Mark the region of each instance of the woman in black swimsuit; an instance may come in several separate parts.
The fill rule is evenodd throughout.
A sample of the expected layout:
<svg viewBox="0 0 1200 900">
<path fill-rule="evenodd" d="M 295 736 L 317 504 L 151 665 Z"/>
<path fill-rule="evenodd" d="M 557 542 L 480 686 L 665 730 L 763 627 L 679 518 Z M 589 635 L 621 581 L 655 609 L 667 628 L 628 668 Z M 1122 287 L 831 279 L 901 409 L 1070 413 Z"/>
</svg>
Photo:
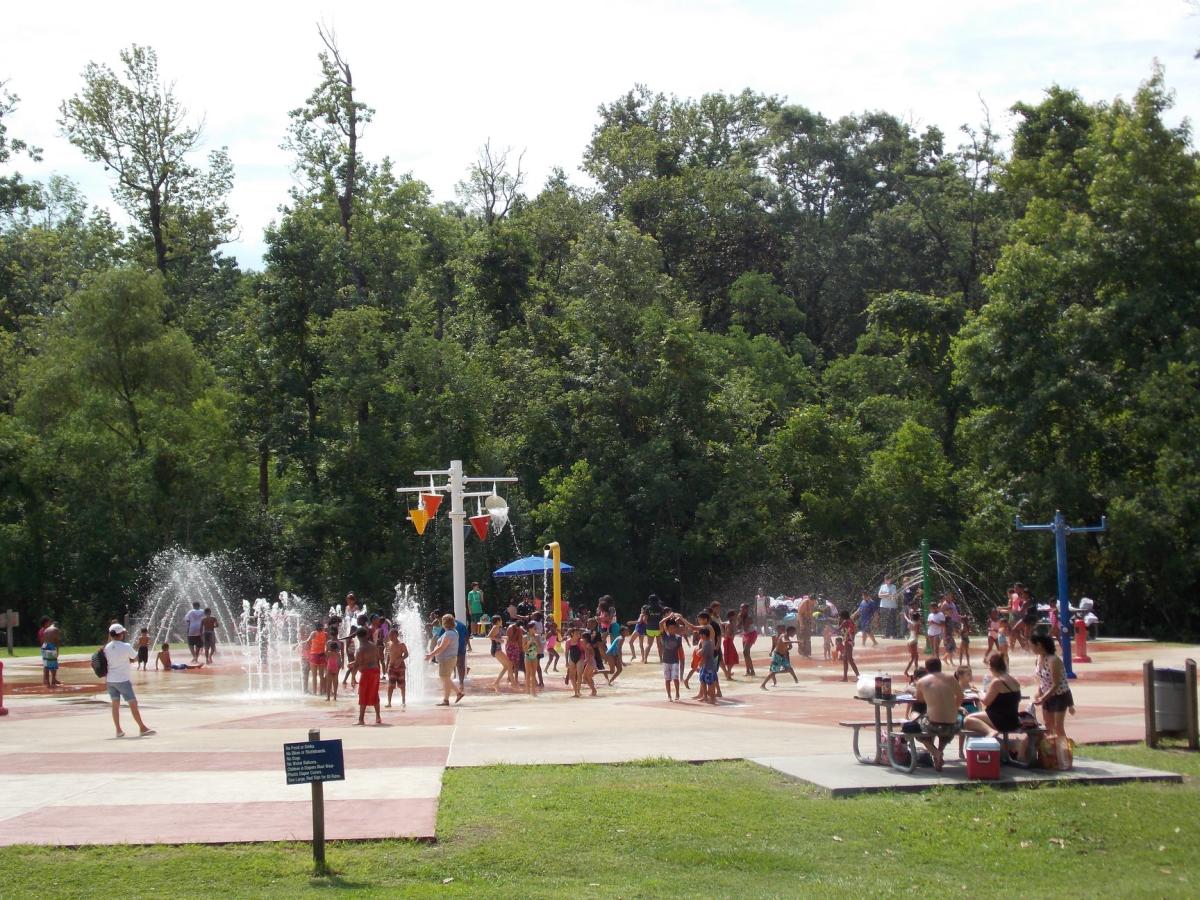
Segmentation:
<svg viewBox="0 0 1200 900">
<path fill-rule="evenodd" d="M 1020 685 L 1014 677 L 1007 673 L 1007 664 L 1002 654 L 996 653 L 989 658 L 989 667 L 993 677 L 982 700 L 983 711 L 966 716 L 962 729 L 974 735 L 994 736 L 1000 733 L 1011 733 L 1020 731 L 1019 715 Z"/>
</svg>

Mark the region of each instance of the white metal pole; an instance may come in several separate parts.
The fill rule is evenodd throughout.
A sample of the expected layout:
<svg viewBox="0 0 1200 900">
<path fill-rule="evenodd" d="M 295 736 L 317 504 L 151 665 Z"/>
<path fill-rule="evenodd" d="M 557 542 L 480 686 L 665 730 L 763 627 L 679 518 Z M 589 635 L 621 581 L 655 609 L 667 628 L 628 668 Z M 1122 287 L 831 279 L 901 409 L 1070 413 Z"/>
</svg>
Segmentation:
<svg viewBox="0 0 1200 900">
<path fill-rule="evenodd" d="M 467 623 L 466 601 L 464 526 L 465 514 L 463 492 L 463 465 L 461 460 L 451 460 L 449 475 L 451 507 L 449 517 L 451 525 L 453 597 L 455 619 Z"/>
</svg>

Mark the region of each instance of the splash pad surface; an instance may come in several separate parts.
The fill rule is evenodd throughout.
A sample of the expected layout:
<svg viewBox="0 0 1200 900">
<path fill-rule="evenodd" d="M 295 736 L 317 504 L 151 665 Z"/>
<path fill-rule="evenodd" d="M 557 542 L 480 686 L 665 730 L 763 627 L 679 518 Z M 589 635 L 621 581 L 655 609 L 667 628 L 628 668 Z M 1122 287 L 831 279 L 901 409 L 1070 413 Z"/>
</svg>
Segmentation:
<svg viewBox="0 0 1200 900">
<path fill-rule="evenodd" d="M 0 802 L 0 844 L 183 843 L 297 840 L 310 838 L 309 791 L 284 784 L 282 743 L 306 739 L 309 727 L 345 743 L 347 780 L 326 784 L 327 832 L 329 839 L 433 838 L 444 766 L 613 762 L 660 756 L 681 760 L 788 757 L 816 770 L 849 756 L 849 738 L 837 721 L 861 717 L 862 709 L 829 661 L 796 659 L 799 685 L 789 679 L 766 692 L 744 674 L 722 684 L 727 701 L 715 707 L 692 702 L 668 703 L 653 650 L 648 664 L 631 663 L 612 688 L 598 682 L 599 697 L 575 699 L 553 672 L 547 676 L 547 691 L 533 700 L 507 687 L 490 692 L 498 665 L 486 655 L 486 640 L 475 638 L 467 696 L 459 706 L 435 708 L 431 701 L 382 712 L 386 727 L 356 727 L 357 697 L 346 688 L 337 704 L 302 695 L 285 698 L 247 697 L 245 672 L 234 656 L 219 656 L 216 666 L 199 671 L 135 673 L 134 685 L 146 720 L 159 734 L 114 740 L 107 696 L 93 693 L 25 694 L 20 688 L 41 683 L 38 659 L 7 659 L 5 704 L 12 712 L 0 721 L 0 765 L 7 776 Z M 1080 713 L 1067 722 L 1068 733 L 1080 743 L 1137 740 L 1142 736 L 1140 664 L 1149 657 L 1161 666 L 1179 666 L 1200 647 L 1105 641 L 1090 645 L 1095 663 L 1083 666 L 1073 688 Z M 857 649 L 861 671 L 902 671 L 903 646 L 883 640 L 878 648 Z M 87 667 L 65 666 L 60 675 L 71 685 L 99 685 Z M 1031 693 L 1033 659 L 1014 654 L 1013 671 Z M 754 663 L 763 675 L 768 669 L 767 650 L 760 641 Z M 421 667 L 419 647 L 413 650 L 410 674 Z M 370 817 L 361 816 L 363 800 L 375 800 Z M 126 708 L 121 721 L 133 733 Z"/>
</svg>

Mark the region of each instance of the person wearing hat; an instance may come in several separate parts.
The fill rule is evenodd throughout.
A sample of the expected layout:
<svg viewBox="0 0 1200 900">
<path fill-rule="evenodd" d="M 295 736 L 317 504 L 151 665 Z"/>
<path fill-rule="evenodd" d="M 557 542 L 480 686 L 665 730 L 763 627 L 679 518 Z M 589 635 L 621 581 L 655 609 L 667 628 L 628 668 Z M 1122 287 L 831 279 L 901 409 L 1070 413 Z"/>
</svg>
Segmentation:
<svg viewBox="0 0 1200 900">
<path fill-rule="evenodd" d="M 120 702 L 123 697 L 128 704 L 132 715 L 140 730 L 140 736 L 154 735 L 154 730 L 149 728 L 141 718 L 131 680 L 132 664 L 135 660 L 134 648 L 125 640 L 126 629 L 119 622 L 111 624 L 108 631 L 110 639 L 103 649 L 107 664 L 106 683 L 107 691 L 111 701 L 112 716 L 116 731 L 116 737 L 121 738 L 125 736 L 120 723 Z"/>
</svg>

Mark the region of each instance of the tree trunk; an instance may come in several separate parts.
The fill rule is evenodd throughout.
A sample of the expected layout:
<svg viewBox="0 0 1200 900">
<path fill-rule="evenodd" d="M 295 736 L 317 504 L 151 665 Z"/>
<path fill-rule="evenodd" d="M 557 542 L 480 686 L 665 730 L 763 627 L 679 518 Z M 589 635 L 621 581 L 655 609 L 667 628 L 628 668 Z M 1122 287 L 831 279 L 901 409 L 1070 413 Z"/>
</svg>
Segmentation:
<svg viewBox="0 0 1200 900">
<path fill-rule="evenodd" d="M 264 441 L 259 447 L 258 476 L 258 486 L 260 506 L 264 509 L 268 506 L 269 500 L 269 449 Z"/>
<path fill-rule="evenodd" d="M 162 213 L 160 196 L 156 193 L 150 195 L 149 216 L 149 223 L 155 250 L 156 266 L 162 274 L 166 275 L 167 251 L 162 229 Z"/>
</svg>

